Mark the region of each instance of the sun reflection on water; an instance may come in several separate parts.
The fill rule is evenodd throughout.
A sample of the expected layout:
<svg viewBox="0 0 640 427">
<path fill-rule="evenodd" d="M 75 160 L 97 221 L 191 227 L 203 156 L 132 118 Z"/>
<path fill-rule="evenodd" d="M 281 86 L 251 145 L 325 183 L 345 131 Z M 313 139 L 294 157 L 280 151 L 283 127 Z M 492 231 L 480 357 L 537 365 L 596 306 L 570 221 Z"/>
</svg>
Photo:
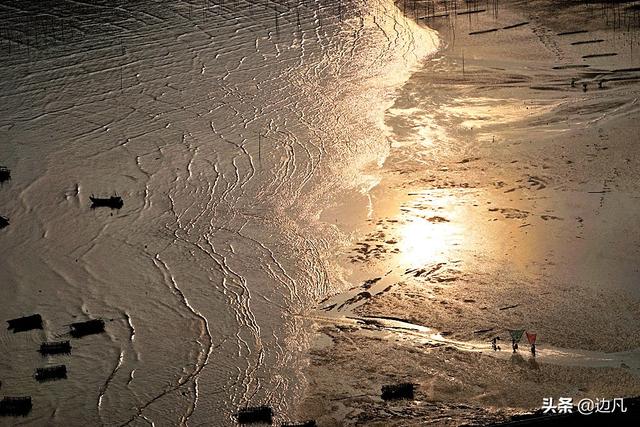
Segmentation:
<svg viewBox="0 0 640 427">
<path fill-rule="evenodd" d="M 444 262 L 450 259 L 452 250 L 461 244 L 463 237 L 461 228 L 455 217 L 450 205 L 452 201 L 445 198 L 436 201 L 430 205 L 431 209 L 425 210 L 415 208 L 404 213 L 405 219 L 400 229 L 398 246 L 402 263 L 408 268 L 416 268 L 439 262 Z M 442 206 L 437 210 L 432 210 L 436 203 Z"/>
</svg>

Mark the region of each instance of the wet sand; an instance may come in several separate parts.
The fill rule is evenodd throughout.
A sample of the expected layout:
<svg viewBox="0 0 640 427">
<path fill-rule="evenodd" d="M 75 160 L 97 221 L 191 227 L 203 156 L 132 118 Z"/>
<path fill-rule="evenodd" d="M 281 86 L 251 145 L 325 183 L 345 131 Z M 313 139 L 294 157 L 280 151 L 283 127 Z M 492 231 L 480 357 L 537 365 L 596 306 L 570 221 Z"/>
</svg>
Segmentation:
<svg viewBox="0 0 640 427">
<path fill-rule="evenodd" d="M 496 9 L 492 2 L 470 4 L 488 11 L 423 21 L 443 36 L 448 47 L 420 66 L 404 86 L 408 67 L 434 48 L 430 30 L 418 31 L 386 1 L 344 3 L 332 1 L 256 4 L 249 2 L 124 2 L 117 4 L 65 2 L 43 15 L 35 2 L 1 10 L 11 32 L 5 34 L 3 72 L 2 164 L 12 168 L 12 180 L 0 187 L 0 206 L 12 222 L 0 234 L 0 270 L 6 302 L 0 310 L 4 320 L 36 312 L 43 314 L 45 330 L 0 334 L 6 352 L 0 363 L 3 395 L 32 395 L 35 407 L 26 424 L 235 424 L 234 412 L 247 405 L 270 404 L 278 421 L 316 418 L 320 425 L 415 425 L 417 420 L 440 424 L 485 423 L 540 406 L 543 396 L 617 396 L 638 394 L 638 363 L 637 220 L 638 151 L 634 147 L 637 87 L 636 42 L 624 31 L 612 31 L 594 6 L 577 22 L 572 12 L 547 16 L 539 9 Z M 36 350 L 42 341 L 68 339 L 68 324 L 90 318 L 104 318 L 106 333 L 73 340 L 72 354 L 44 360 Z M 489 338 L 520 327 L 539 333 L 539 356 L 532 362 L 523 348 L 519 354 L 489 351 Z M 418 383 L 416 401 L 385 404 L 378 398 L 381 384 L 409 380 Z M 32 379 L 35 367 L 66 363 L 69 378 L 42 385 Z M 124 198 L 123 210 L 90 210 L 90 194 L 108 196 L 116 192 Z M 319 331 L 306 365 L 310 323 Z M 559 36 L 560 32 L 588 26 L 588 33 Z M 33 23 L 40 33 L 23 31 Z"/>
<path fill-rule="evenodd" d="M 358 214 L 352 209 L 335 223 L 352 233 L 351 247 L 341 258 L 344 291 L 322 302 L 315 317 L 319 332 L 308 370 L 311 385 L 301 412 L 328 425 L 484 424 L 541 407 L 543 397 L 610 398 L 640 394 L 640 296 L 638 267 L 640 202 L 638 198 L 640 151 L 637 145 L 638 93 L 637 22 L 627 22 L 612 9 L 580 3 L 560 10 L 546 3 L 514 2 L 508 5 L 489 3 L 486 12 L 422 20 L 442 36 L 447 46 L 415 72 L 386 114 L 390 152 L 382 167 L 368 170 L 377 185 L 367 194 L 368 208 Z M 382 384 L 407 381 L 417 383 L 416 400 L 385 404 L 379 397 Z M 521 328 L 538 334 L 538 356 L 532 359 L 524 337 L 517 355 L 511 353 L 508 330 Z M 490 338 L 501 337 L 499 353 L 491 351 Z"/>
<path fill-rule="evenodd" d="M 107 1 L 82 2 L 63 0 L 51 2 L 4 2 L 0 4 L 1 46 L 0 165 L 11 169 L 11 180 L 0 186 L 0 213 L 11 221 L 0 233 L 1 322 L 36 312 L 42 316 L 44 329 L 17 333 L 0 328 L 3 354 L 0 358 L 0 396 L 32 396 L 34 408 L 24 422 L 43 425 L 236 425 L 236 411 L 247 406 L 270 405 L 277 423 L 291 419 L 306 386 L 303 372 L 312 322 L 303 315 L 330 291 L 328 259 L 343 236 L 317 218 L 339 189 L 370 185 L 358 172 L 362 165 L 381 161 L 388 151 L 381 122 L 391 99 L 385 97 L 408 79 L 408 66 L 435 49 L 430 31 L 419 31 L 389 0 L 355 1 Z M 77 339 L 69 336 L 69 323 L 103 318 L 106 332 Z M 35 369 L 58 364 L 67 366 L 67 379 L 40 384 L 33 379 Z M 36 351 L 42 342 L 71 339 L 72 353 L 45 358 Z M 109 197 L 116 194 L 125 201 L 122 209 L 91 209 L 90 196 Z M 2 417 L 0 423 L 16 421 Z"/>
</svg>

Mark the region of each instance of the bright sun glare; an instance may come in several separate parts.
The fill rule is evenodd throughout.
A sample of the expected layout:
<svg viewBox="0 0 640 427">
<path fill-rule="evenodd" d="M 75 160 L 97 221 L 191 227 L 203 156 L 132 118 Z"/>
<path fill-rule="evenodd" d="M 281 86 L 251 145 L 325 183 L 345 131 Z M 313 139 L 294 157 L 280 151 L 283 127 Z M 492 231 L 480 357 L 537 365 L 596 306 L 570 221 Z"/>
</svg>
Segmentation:
<svg viewBox="0 0 640 427">
<path fill-rule="evenodd" d="M 461 242 L 462 236 L 459 226 L 452 222 L 450 217 L 445 218 L 439 214 L 425 215 L 425 211 L 411 211 L 401 229 L 400 233 L 399 248 L 402 262 L 409 268 L 416 268 L 438 262 L 445 262 L 449 257 L 451 250 Z"/>
</svg>

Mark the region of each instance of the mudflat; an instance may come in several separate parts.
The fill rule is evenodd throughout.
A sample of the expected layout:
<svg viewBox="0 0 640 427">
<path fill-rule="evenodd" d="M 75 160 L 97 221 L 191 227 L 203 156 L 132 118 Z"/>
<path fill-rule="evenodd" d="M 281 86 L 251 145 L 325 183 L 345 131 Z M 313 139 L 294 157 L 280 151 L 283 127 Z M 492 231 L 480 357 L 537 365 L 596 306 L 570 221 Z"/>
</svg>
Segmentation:
<svg viewBox="0 0 640 427">
<path fill-rule="evenodd" d="M 370 207 L 361 227 L 353 227 L 354 243 L 340 260 L 347 270 L 345 291 L 322 302 L 317 311 L 318 336 L 308 371 L 311 383 L 302 411 L 328 425 L 484 424 L 507 420 L 514 414 L 539 409 L 545 397 L 583 399 L 626 397 L 640 394 L 640 339 L 636 333 L 640 320 L 639 258 L 640 238 L 636 231 L 640 225 L 638 122 L 639 67 L 636 14 L 632 11 L 590 2 L 568 2 L 561 6 L 545 2 L 476 3 L 475 10 L 410 9 L 406 13 L 439 32 L 444 47 L 411 76 L 385 114 L 391 150 L 383 166 L 369 171 L 380 183 L 370 191 Z M 416 383 L 415 399 L 385 403 L 380 397 L 381 385 L 404 382 Z M 537 336 L 537 354 L 533 358 L 526 337 L 513 353 L 509 331 L 523 329 Z M 498 338 L 499 351 L 492 350 L 491 339 Z"/>
</svg>

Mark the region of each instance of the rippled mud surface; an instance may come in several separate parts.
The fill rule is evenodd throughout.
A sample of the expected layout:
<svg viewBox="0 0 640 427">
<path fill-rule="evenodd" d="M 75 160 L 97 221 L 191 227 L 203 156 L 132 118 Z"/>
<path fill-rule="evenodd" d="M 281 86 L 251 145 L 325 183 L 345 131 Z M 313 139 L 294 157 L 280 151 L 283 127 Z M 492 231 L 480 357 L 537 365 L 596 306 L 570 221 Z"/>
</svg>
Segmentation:
<svg viewBox="0 0 640 427">
<path fill-rule="evenodd" d="M 35 407 L 24 423 L 82 425 L 231 424 L 237 407 L 269 403 L 281 420 L 295 418 L 293 411 L 306 385 L 301 373 L 310 322 L 299 316 L 327 294 L 333 286 L 327 262 L 336 247 L 347 246 L 344 231 L 318 219 L 343 191 L 365 199 L 361 191 L 371 187 L 370 178 L 359 172 L 363 165 L 381 162 L 389 152 L 381 120 L 394 89 L 407 78 L 410 67 L 437 47 L 436 35 L 407 21 L 392 3 L 317 1 L 295 2 L 148 2 L 4 1 L 0 7 L 1 49 L 0 163 L 12 169 L 12 179 L 0 188 L 0 214 L 10 217 L 10 225 L 0 233 L 1 320 L 40 312 L 45 329 L 20 333 L 0 332 L 3 353 L 0 364 L 3 395 L 32 395 Z M 40 342 L 68 339 L 68 324 L 92 318 L 104 318 L 107 332 L 72 341 L 72 354 L 46 359 L 36 352 Z M 66 363 L 69 379 L 39 385 L 31 378 L 35 367 Z M 124 199 L 122 210 L 90 209 L 90 195 L 106 197 L 116 194 Z"/>
</svg>

